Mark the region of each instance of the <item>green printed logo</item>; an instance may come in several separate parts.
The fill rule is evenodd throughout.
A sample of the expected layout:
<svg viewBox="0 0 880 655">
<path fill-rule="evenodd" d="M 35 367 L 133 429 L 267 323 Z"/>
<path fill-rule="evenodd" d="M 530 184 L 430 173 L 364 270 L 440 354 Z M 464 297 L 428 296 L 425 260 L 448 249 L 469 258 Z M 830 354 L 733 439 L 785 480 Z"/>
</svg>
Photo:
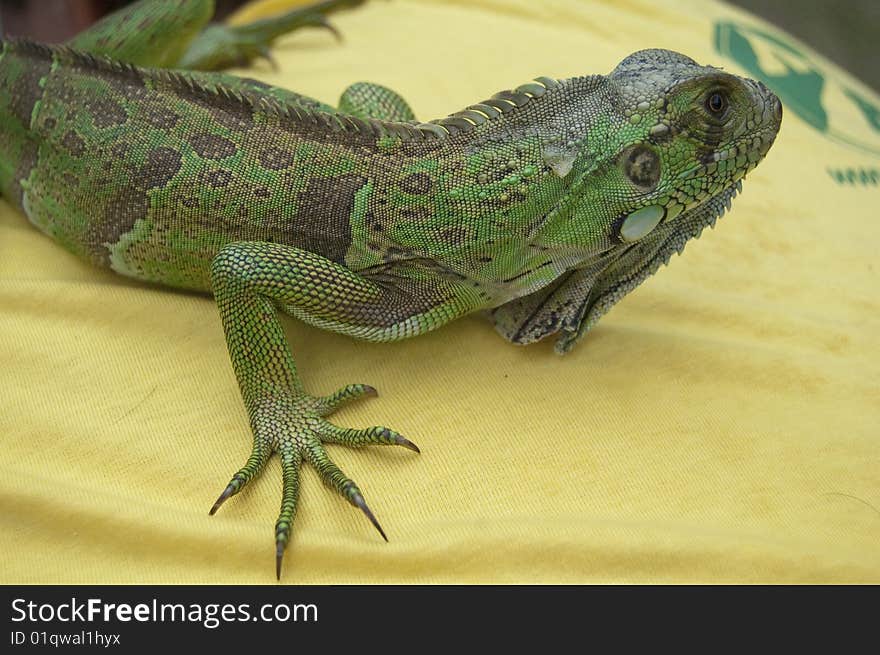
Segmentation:
<svg viewBox="0 0 880 655">
<path fill-rule="evenodd" d="M 780 97 L 786 110 L 791 110 L 803 120 L 830 139 L 863 152 L 880 157 L 880 104 L 875 97 L 855 91 L 822 70 L 822 65 L 810 57 L 811 50 L 790 37 L 783 38 L 752 27 L 726 22 L 721 22 L 715 25 L 714 46 L 719 53 L 735 61 L 753 77 L 761 80 Z M 826 108 L 832 98 L 835 111 L 830 115 Z"/>
</svg>

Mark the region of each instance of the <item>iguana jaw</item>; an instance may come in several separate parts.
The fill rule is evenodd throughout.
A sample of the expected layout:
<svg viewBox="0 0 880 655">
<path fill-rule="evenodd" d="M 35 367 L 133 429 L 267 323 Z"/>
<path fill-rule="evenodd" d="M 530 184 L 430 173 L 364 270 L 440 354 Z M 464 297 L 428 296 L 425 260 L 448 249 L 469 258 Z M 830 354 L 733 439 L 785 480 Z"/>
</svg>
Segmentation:
<svg viewBox="0 0 880 655">
<path fill-rule="evenodd" d="M 781 123 L 776 122 L 743 137 L 728 147 L 708 152 L 701 157 L 700 163 L 678 175 L 679 180 L 698 178 L 714 174 L 720 166 L 730 166 L 737 172 L 734 176 L 735 181 L 740 180 L 760 163 L 767 154 L 775 141 Z M 779 103 L 778 115 L 780 120 L 782 111 Z"/>
</svg>

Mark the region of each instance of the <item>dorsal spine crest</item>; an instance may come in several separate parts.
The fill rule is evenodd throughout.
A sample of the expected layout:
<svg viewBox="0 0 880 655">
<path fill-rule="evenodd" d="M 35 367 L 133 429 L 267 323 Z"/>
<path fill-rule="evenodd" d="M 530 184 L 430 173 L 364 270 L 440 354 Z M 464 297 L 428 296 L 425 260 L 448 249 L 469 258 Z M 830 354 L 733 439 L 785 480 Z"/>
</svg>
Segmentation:
<svg viewBox="0 0 880 655">
<path fill-rule="evenodd" d="M 479 126 L 520 109 L 536 99 L 562 87 L 566 83 L 547 77 L 539 77 L 512 90 L 500 91 L 488 99 L 447 116 L 424 123 L 397 122 L 374 119 L 364 119 L 343 114 L 325 112 L 299 106 L 266 96 L 251 95 L 219 86 L 208 86 L 177 70 L 140 68 L 133 65 L 106 57 L 98 56 L 64 46 L 53 46 L 22 39 L 0 42 L 3 49 L 41 58 L 52 59 L 74 66 L 141 82 L 148 80 L 167 85 L 188 95 L 213 96 L 226 103 L 239 104 L 248 109 L 263 112 L 294 123 L 307 124 L 336 132 L 340 131 L 370 136 L 394 135 L 404 141 L 415 140 L 444 139 L 457 134 L 470 132 Z"/>
</svg>

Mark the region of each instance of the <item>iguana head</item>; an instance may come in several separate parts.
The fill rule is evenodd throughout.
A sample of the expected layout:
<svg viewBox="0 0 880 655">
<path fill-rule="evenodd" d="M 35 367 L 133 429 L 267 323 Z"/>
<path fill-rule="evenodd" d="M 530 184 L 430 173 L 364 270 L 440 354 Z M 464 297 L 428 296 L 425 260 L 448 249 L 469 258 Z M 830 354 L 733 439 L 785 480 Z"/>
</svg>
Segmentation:
<svg viewBox="0 0 880 655">
<path fill-rule="evenodd" d="M 651 233 L 657 224 L 674 220 L 685 210 L 693 209 L 709 198 L 730 188 L 763 159 L 773 142 L 781 124 L 782 108 L 779 99 L 760 82 L 738 77 L 715 68 L 701 66 L 686 56 L 666 50 L 643 50 L 625 58 L 607 78 L 617 105 L 617 121 L 625 121 L 614 133 L 607 152 L 614 153 L 621 177 L 611 188 L 619 187 L 626 204 L 615 228 L 616 235 L 624 244 L 637 241 Z"/>
<path fill-rule="evenodd" d="M 722 216 L 741 187 L 741 179 L 761 161 L 773 143 L 781 123 L 782 109 L 779 99 L 761 83 L 698 64 L 686 56 L 666 50 L 642 50 L 624 59 L 608 77 L 570 79 L 566 119 L 555 124 L 557 136 L 543 148 L 544 161 L 563 179 L 567 189 L 564 200 L 543 225 L 533 241 L 551 261 L 574 254 L 578 260 L 548 286 L 492 310 L 497 330 L 514 342 L 527 343 L 561 331 L 556 350 L 566 352 L 616 302 L 684 248 L 686 242 Z"/>
</svg>

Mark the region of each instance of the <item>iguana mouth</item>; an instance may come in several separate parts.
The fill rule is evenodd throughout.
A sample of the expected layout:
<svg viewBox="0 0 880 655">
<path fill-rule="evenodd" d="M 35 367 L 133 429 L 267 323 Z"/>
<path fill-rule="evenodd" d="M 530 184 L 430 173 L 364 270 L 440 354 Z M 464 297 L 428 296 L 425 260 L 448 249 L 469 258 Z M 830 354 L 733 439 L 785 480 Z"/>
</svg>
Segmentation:
<svg viewBox="0 0 880 655">
<path fill-rule="evenodd" d="M 767 154 L 775 139 L 775 133 L 766 134 L 762 133 L 756 135 L 749 140 L 733 145 L 726 149 L 709 151 L 700 158 L 700 162 L 678 175 L 678 180 L 699 179 L 711 175 L 716 175 L 720 162 L 731 161 L 731 175 L 741 171 L 740 179 L 754 168 Z"/>
<path fill-rule="evenodd" d="M 711 165 L 723 161 L 735 161 L 735 169 L 742 170 L 743 176 L 755 168 L 760 161 L 765 157 L 774 142 L 776 135 L 775 131 L 767 133 L 759 133 L 752 137 L 749 141 L 732 146 L 727 149 L 714 152 L 711 159 L 706 164 L 705 169 L 711 172 L 716 169 Z"/>
</svg>

